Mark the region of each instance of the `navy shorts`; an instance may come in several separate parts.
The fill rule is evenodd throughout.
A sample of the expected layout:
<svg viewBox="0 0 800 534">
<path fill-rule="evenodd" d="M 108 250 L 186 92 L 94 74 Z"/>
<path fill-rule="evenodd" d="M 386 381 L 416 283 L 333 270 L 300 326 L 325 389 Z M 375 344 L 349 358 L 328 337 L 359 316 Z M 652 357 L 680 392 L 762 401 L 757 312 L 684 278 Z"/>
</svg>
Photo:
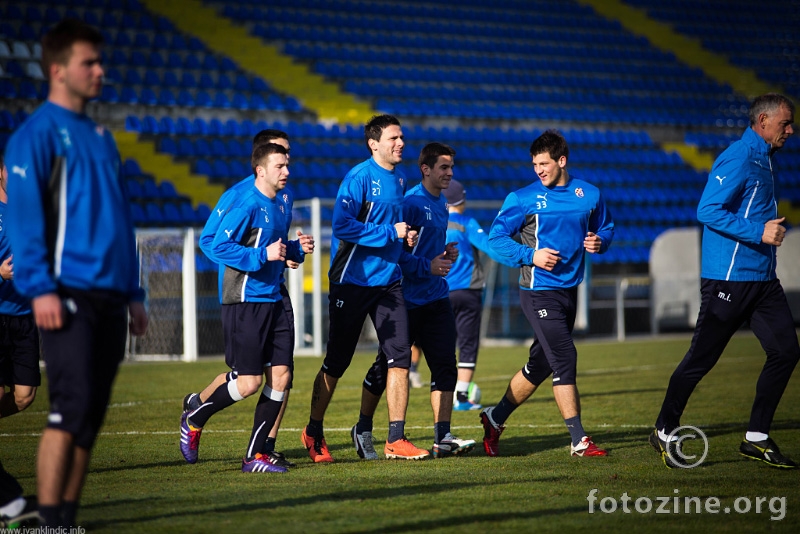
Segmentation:
<svg viewBox="0 0 800 534">
<path fill-rule="evenodd" d="M 482 309 L 483 289 L 463 289 L 451 291 L 449 297 L 454 312 L 457 337 L 458 355 L 458 367 L 474 370 L 476 365 L 479 350 Z"/>
<path fill-rule="evenodd" d="M 118 293 L 103 291 L 84 291 L 65 288 L 59 288 L 59 294 L 64 304 L 65 316 L 64 326 L 58 330 L 41 330 L 41 336 L 48 383 L 50 406 L 47 427 L 62 430 L 73 435 L 77 446 L 90 450 L 103 423 L 113 384 L 120 363 L 124 356 L 128 324 L 127 297 Z"/>
<path fill-rule="evenodd" d="M 457 372 L 455 348 L 456 342 L 456 325 L 455 318 L 449 298 L 443 298 L 419 307 L 408 310 L 409 322 L 410 341 L 422 350 L 431 373 L 431 391 L 454 391 L 457 379 Z"/>
<path fill-rule="evenodd" d="M 422 350 L 431 373 L 431 391 L 440 391 L 453 392 L 457 381 L 457 373 L 455 349 L 455 319 L 448 297 L 408 310 L 410 340 Z M 385 355 L 380 350 L 375 361 L 367 374 L 363 386 L 374 395 L 379 396 L 385 391 L 387 367 Z"/>
<path fill-rule="evenodd" d="M 41 383 L 41 374 L 39 364 L 39 334 L 32 314 L 18 315 L 0 315 L 0 386 L 7 385 L 20 385 L 38 387 Z"/>
<path fill-rule="evenodd" d="M 387 286 L 373 287 L 366 287 L 347 284 L 331 284 L 329 295 L 329 336 L 326 354 L 322 368 L 325 373 L 336 378 L 341 378 L 351 362 L 367 316 L 371 318 L 377 333 L 380 351 L 385 355 L 388 368 L 409 368 L 411 360 L 408 333 L 408 319 L 400 281 Z"/>
<path fill-rule="evenodd" d="M 279 365 L 292 366 L 293 352 L 293 338 L 282 300 L 277 302 L 248 302 L 222 305 L 222 319 L 226 349 L 226 364 L 240 375 L 262 375 L 266 365 Z"/>
<path fill-rule="evenodd" d="M 530 348 L 529 361 L 523 369 L 523 376 L 533 384 L 539 386 L 551 373 L 553 377 L 553 385 L 574 385 L 576 381 L 577 353 L 572 337 L 572 333 L 576 316 L 577 287 L 563 290 L 550 290 L 542 291 L 520 290 L 520 304 L 524 314 L 533 328 L 536 338 Z"/>
</svg>

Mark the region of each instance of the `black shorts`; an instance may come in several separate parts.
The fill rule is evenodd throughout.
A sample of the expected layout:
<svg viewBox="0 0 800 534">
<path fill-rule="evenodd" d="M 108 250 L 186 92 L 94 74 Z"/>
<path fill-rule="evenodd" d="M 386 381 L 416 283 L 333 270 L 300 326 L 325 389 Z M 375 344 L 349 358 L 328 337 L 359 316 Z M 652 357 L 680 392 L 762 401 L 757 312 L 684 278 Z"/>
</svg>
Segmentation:
<svg viewBox="0 0 800 534">
<path fill-rule="evenodd" d="M 47 427 L 62 430 L 74 436 L 76 445 L 90 450 L 102 425 L 118 367 L 124 356 L 128 324 L 127 297 L 118 293 L 103 291 L 85 291 L 60 288 L 59 294 L 64 304 L 65 315 L 64 326 L 58 330 L 42 330 L 41 335 L 48 382 L 50 405 Z"/>
<path fill-rule="evenodd" d="M 32 314 L 18 315 L 0 315 L 0 386 L 7 385 L 20 385 L 38 387 L 41 383 L 41 374 L 39 364 L 39 334 Z"/>
<path fill-rule="evenodd" d="M 464 289 L 451 291 L 449 296 L 455 317 L 458 352 L 458 368 L 474 369 L 477 361 L 480 339 L 483 290 L 479 289 Z"/>
<path fill-rule="evenodd" d="M 520 290 L 520 304 L 524 314 L 533 328 L 536 338 L 530 349 L 529 361 L 523 369 L 523 375 L 533 384 L 538 386 L 552 373 L 554 386 L 563 385 L 574 385 L 576 381 L 577 353 L 572 337 L 576 313 L 577 287 L 563 290 L 550 290 L 542 291 Z"/>
<path fill-rule="evenodd" d="M 330 376 L 340 378 L 350 365 L 367 315 L 371 318 L 375 327 L 381 351 L 386 357 L 388 368 L 409 368 L 411 359 L 408 332 L 408 319 L 400 281 L 387 286 L 373 287 L 366 287 L 347 284 L 331 284 L 329 295 L 329 336 L 326 355 L 322 367 L 323 371 Z"/>
<path fill-rule="evenodd" d="M 282 300 L 277 302 L 246 302 L 222 306 L 222 319 L 226 348 L 226 364 L 240 375 L 262 375 L 267 364 L 275 366 L 282 365 L 292 367 L 293 338 Z"/>
<path fill-rule="evenodd" d="M 455 319 L 449 298 L 443 298 L 419 307 L 408 310 L 409 324 L 409 335 L 411 343 L 416 345 L 422 350 L 431 373 L 431 391 L 454 392 L 457 379 L 457 371 L 455 349 L 456 338 Z"/>
</svg>

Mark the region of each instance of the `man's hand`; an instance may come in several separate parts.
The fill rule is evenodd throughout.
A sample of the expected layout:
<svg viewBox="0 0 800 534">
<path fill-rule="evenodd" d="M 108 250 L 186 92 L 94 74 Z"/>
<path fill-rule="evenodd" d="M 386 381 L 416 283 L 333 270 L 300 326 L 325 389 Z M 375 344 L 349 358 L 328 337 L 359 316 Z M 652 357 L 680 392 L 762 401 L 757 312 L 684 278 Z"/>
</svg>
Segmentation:
<svg viewBox="0 0 800 534">
<path fill-rule="evenodd" d="M 588 232 L 584 240 L 584 247 L 587 252 L 592 253 L 598 253 L 600 250 L 602 242 L 601 238 L 592 232 Z"/>
<path fill-rule="evenodd" d="M 0 264 L 0 276 L 4 280 L 11 280 L 14 278 L 13 265 L 12 261 L 13 259 L 13 254 Z"/>
<path fill-rule="evenodd" d="M 548 271 L 552 271 L 555 266 L 562 258 L 558 254 L 560 252 L 549 248 L 543 248 L 535 251 L 533 258 L 534 265 Z"/>
<path fill-rule="evenodd" d="M 303 251 L 307 254 L 313 254 L 315 247 L 315 242 L 313 236 L 309 234 L 303 234 L 302 230 L 298 228 L 297 232 L 298 240 Z"/>
<path fill-rule="evenodd" d="M 438 276 L 445 276 L 449 273 L 452 266 L 452 261 L 447 258 L 447 253 L 445 252 L 440 255 L 436 256 L 431 262 L 431 275 Z"/>
<path fill-rule="evenodd" d="M 409 225 L 404 222 L 399 222 L 394 225 L 396 230 L 398 239 L 406 239 L 409 229 Z"/>
<path fill-rule="evenodd" d="M 414 230 L 409 230 L 407 234 L 406 239 L 408 246 L 412 248 L 415 247 L 418 241 L 419 235 L 418 236 L 418 231 Z"/>
<path fill-rule="evenodd" d="M 57 330 L 63 327 L 64 322 L 63 320 L 65 312 L 60 297 L 55 293 L 49 293 L 33 298 L 31 303 L 35 321 L 37 326 L 43 330 Z"/>
<path fill-rule="evenodd" d="M 445 251 L 445 255 L 446 253 L 448 259 L 454 262 L 458 259 L 459 253 L 457 242 L 451 242 L 446 244 Z"/>
<path fill-rule="evenodd" d="M 129 313 L 130 317 L 129 328 L 131 335 L 136 336 L 141 336 L 145 334 L 148 326 L 148 317 L 143 303 L 138 301 L 129 303 Z"/>
<path fill-rule="evenodd" d="M 781 245 L 786 233 L 786 228 L 780 224 L 785 221 L 785 217 L 781 217 L 781 218 L 768 221 L 765 224 L 762 236 L 762 242 L 766 244 L 777 246 L 781 246 Z"/>
<path fill-rule="evenodd" d="M 285 265 L 286 263 L 286 267 L 293 269 L 298 269 L 301 264 L 297 262 L 290 260 L 286 260 Z"/>
<path fill-rule="evenodd" d="M 286 254 L 286 245 L 282 243 L 282 239 L 280 237 L 277 241 L 266 247 L 267 253 L 267 261 L 284 261 Z"/>
</svg>

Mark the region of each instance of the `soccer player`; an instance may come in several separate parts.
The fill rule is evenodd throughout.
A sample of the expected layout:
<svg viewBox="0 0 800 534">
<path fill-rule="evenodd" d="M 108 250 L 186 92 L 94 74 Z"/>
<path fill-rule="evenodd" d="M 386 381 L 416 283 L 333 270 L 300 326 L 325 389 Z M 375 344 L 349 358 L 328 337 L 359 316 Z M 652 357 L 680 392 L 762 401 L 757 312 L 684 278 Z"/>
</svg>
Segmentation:
<svg viewBox="0 0 800 534">
<path fill-rule="evenodd" d="M 406 178 L 396 166 L 401 163 L 404 144 L 402 128 L 398 119 L 390 115 L 376 115 L 365 124 L 365 142 L 372 156 L 348 172 L 339 188 L 333 213 L 332 230 L 339 243 L 329 273 L 329 337 L 326 357 L 314 381 L 309 422 L 301 434 L 302 442 L 315 462 L 333 462 L 323 434 L 323 420 L 337 383 L 351 363 L 365 319 L 368 315 L 374 324 L 382 351 L 387 357 L 387 400 L 389 415 L 389 435 L 384 450 L 386 457 L 404 459 L 420 459 L 429 455 L 428 451 L 415 447 L 405 436 L 405 418 L 408 401 L 408 371 L 410 360 L 410 349 L 406 309 L 400 284 L 401 272 L 398 265 L 404 241 L 414 246 L 418 234 L 403 220 L 402 203 L 407 184 Z"/>
<path fill-rule="evenodd" d="M 453 408 L 457 411 L 479 410 L 482 405 L 471 402 L 468 397 L 468 388 L 473 379 L 476 366 L 480 341 L 481 320 L 483 304 L 483 292 L 486 282 L 486 274 L 483 269 L 481 253 L 488 255 L 491 259 L 510 267 L 515 267 L 492 251 L 488 241 L 488 235 L 476 220 L 465 213 L 466 203 L 466 191 L 461 183 L 454 179 L 443 193 L 447 201 L 449 216 L 446 241 L 457 243 L 459 254 L 447 278 L 450 301 L 455 315 L 458 349 L 458 380 L 456 384 L 456 397 Z"/>
<path fill-rule="evenodd" d="M 7 225 L 14 258 L 16 289 L 31 300 L 32 311 L 41 336 L 48 379 L 50 410 L 40 443 L 37 460 L 38 510 L 45 528 L 73 525 L 92 449 L 105 415 L 114 379 L 124 354 L 129 320 L 131 335 L 144 334 L 148 317 L 143 304 L 144 292 L 140 287 L 136 245 L 127 188 L 121 172 L 120 157 L 111 132 L 91 120 L 84 112 L 88 101 L 99 96 L 102 87 L 101 32 L 77 20 L 67 19 L 55 25 L 42 39 L 42 63 L 49 82 L 48 99 L 11 135 L 5 155 L 9 172 Z"/>
<path fill-rule="evenodd" d="M 232 370 L 230 379 L 218 386 L 199 408 L 182 414 L 180 450 L 188 463 L 196 463 L 202 429 L 212 415 L 257 392 L 262 384 L 263 374 L 271 375 L 260 396 L 255 411 L 253 429 L 242 464 L 242 472 L 286 472 L 287 468 L 269 461 L 269 457 L 261 453 L 269 432 L 273 427 L 282 406 L 292 367 L 292 332 L 283 304 L 279 286 L 286 258 L 297 258 L 300 243 L 294 242 L 286 243 L 286 208 L 278 196 L 285 186 L 289 173 L 286 147 L 270 143 L 254 147 L 251 160 L 255 181 L 247 192 L 243 191 L 228 209 L 220 224 L 211 248 L 214 258 L 222 262 L 226 269 L 221 273 L 219 291 L 226 348 L 226 362 Z"/>
<path fill-rule="evenodd" d="M 0 156 L 0 418 L 4 418 L 24 410 L 32 403 L 41 380 L 39 365 L 39 335 L 33 317 L 29 301 L 20 295 L 14 287 L 13 256 L 11 252 L 7 235 L 7 220 L 5 216 L 7 204 L 7 186 L 8 174 L 3 155 Z M 0 462 L 0 527 L 7 527 L 29 519 L 37 519 L 35 501 L 24 498 L 22 488 L 16 479 L 4 469 Z"/>
<path fill-rule="evenodd" d="M 489 243 L 498 255 L 520 267 L 520 305 L 535 334 L 528 362 L 511 380 L 504 396 L 496 406 L 482 410 L 480 417 L 484 430 L 484 448 L 488 456 L 497 456 L 500 435 L 510 414 L 534 393 L 542 382 L 552 374 L 554 397 L 571 437 L 571 456 L 606 456 L 607 452 L 597 447 L 584 431 L 581 420 L 580 400 L 576 382 L 577 353 L 572 337 L 576 312 L 577 288 L 584 276 L 584 253 L 604 253 L 608 248 L 614 235 L 614 224 L 598 188 L 569 175 L 567 168 L 569 152 L 567 142 L 558 131 L 549 130 L 533 141 L 530 150 L 534 170 L 539 179 L 530 185 L 508 195 L 490 230 Z M 520 243 L 512 238 L 519 235 Z"/>
<path fill-rule="evenodd" d="M 454 243 L 447 243 L 448 214 L 446 200 L 442 193 L 452 181 L 455 152 L 450 146 L 435 141 L 424 146 L 419 156 L 419 166 L 422 176 L 422 182 L 407 192 L 403 201 L 404 219 L 419 234 L 418 242 L 413 248 L 407 246 L 399 261 L 403 273 L 402 290 L 408 312 L 409 332 L 410 341 L 422 350 L 431 373 L 431 403 L 434 419 L 434 444 L 432 449 L 434 458 L 464 454 L 473 449 L 475 441 L 456 438 L 451 432 L 451 419 L 457 374 L 455 349 L 456 341 L 455 318 L 449 298 L 449 287 L 444 277 L 448 275 L 459 252 Z M 387 358 L 380 352 L 363 382 L 361 411 L 358 423 L 351 429 L 351 436 L 359 457 L 370 460 L 378 458 L 372 443 L 372 417 L 386 385 Z"/>
<path fill-rule="evenodd" d="M 199 238 L 199 246 L 209 258 L 213 258 L 212 245 L 222 219 L 230 207 L 240 194 L 252 188 L 255 177 L 250 175 L 225 192 L 218 201 Z M 287 405 L 292 384 L 291 376 L 280 412 L 276 421 L 268 436 L 261 453 L 267 456 L 272 463 L 284 467 L 295 467 L 296 464 L 288 460 L 283 453 L 275 450 L 275 445 L 279 428 Z M 184 397 L 184 411 L 190 411 L 197 408 L 222 384 L 235 377 L 233 372 L 220 374 L 208 387 L 199 393 L 190 393 Z M 266 129 L 257 133 L 253 140 L 253 147 L 269 143 L 275 143 L 285 147 L 289 160 L 290 146 L 288 136 L 285 132 L 273 129 Z M 299 261 L 286 260 L 286 266 L 297 269 L 307 253 L 313 253 L 315 244 L 313 237 L 298 230 L 298 241 L 300 242 Z M 284 276 L 281 272 L 280 290 L 285 311 L 291 327 L 292 351 L 294 351 L 294 316 L 292 303 L 286 286 Z M 290 228 L 292 219 L 293 193 L 287 185 L 277 197 L 284 203 L 287 225 L 287 233 Z M 224 273 L 225 267 L 220 264 L 220 273 Z M 266 374 L 268 381 L 272 375 Z"/>
<path fill-rule="evenodd" d="M 703 225 L 701 283 L 701 304 L 690 348 L 672 375 L 654 430 L 649 440 L 668 468 L 682 465 L 678 436 L 669 437 L 680 425 L 680 418 L 695 387 L 717 362 L 734 333 L 747 321 L 765 350 L 767 358 L 756 385 L 756 393 L 747 430 L 739 450 L 742 455 L 777 468 L 796 468 L 798 463 L 783 455 L 768 433 L 779 402 L 800 356 L 797 335 L 784 291 L 776 275 L 777 247 L 781 246 L 786 230 L 783 224 L 785 218 L 778 215 L 772 157 L 793 133 L 794 103 L 783 95 L 771 93 L 756 97 L 749 110 L 750 125 L 739 140 L 731 145 L 715 160 L 697 210 L 698 219 Z"/>
</svg>

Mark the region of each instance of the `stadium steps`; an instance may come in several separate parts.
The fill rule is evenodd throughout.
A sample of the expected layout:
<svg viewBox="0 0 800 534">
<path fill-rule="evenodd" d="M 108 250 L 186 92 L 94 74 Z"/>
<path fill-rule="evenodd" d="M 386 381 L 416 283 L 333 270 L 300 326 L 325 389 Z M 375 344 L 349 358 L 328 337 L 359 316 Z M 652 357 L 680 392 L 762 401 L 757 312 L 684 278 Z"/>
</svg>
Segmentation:
<svg viewBox="0 0 800 534">
<path fill-rule="evenodd" d="M 225 186 L 208 183 L 207 177 L 192 174 L 190 166 L 185 163 L 176 163 L 170 155 L 157 152 L 154 142 L 139 140 L 137 132 L 129 132 L 115 131 L 113 134 L 122 158 L 132 158 L 136 160 L 143 172 L 152 175 L 159 184 L 163 181 L 168 180 L 172 182 L 179 194 L 190 197 L 193 205 L 196 209 L 201 202 L 210 206 L 214 206 L 224 191 Z"/>
<path fill-rule="evenodd" d="M 714 161 L 714 157 L 709 153 L 700 151 L 697 146 L 689 145 L 682 143 L 663 143 L 662 148 L 665 152 L 675 152 L 689 165 L 696 170 L 706 172 L 710 171 Z"/>
<path fill-rule="evenodd" d="M 368 105 L 341 91 L 336 84 L 325 81 L 323 77 L 310 71 L 306 66 L 295 64 L 292 57 L 282 54 L 276 47 L 268 45 L 259 39 L 248 34 L 244 27 L 235 24 L 198 0 L 142 0 L 145 7 L 152 12 L 168 18 L 179 30 L 199 38 L 210 48 L 226 55 L 235 61 L 242 68 L 262 77 L 276 90 L 297 98 L 304 107 L 314 112 L 322 122 L 333 120 L 343 124 L 363 124 L 376 112 Z"/>
<path fill-rule="evenodd" d="M 633 34 L 645 37 L 656 48 L 673 53 L 677 59 L 690 66 L 700 68 L 709 77 L 721 83 L 729 84 L 734 90 L 751 98 L 769 92 L 786 92 L 782 88 L 774 87 L 762 81 L 752 70 L 739 68 L 730 63 L 726 57 L 706 50 L 698 39 L 690 38 L 674 31 L 672 27 L 650 18 L 645 11 L 628 5 L 619 0 L 576 0 L 580 4 L 592 7 L 596 13 L 609 19 L 618 21 L 622 26 Z"/>
</svg>

